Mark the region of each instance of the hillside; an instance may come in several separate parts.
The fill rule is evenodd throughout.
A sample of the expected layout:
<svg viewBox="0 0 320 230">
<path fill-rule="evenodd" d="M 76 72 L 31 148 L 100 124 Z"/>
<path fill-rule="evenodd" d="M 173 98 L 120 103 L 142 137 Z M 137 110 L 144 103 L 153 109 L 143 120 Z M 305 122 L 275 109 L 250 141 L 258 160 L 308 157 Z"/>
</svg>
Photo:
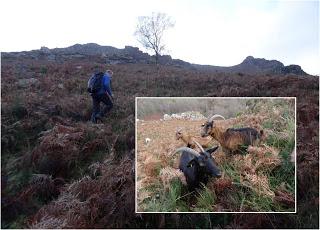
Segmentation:
<svg viewBox="0 0 320 230">
<path fill-rule="evenodd" d="M 130 63 L 149 64 L 154 63 L 154 57 L 141 51 L 137 47 L 127 46 L 123 49 L 119 49 L 111 46 L 101 46 L 94 43 L 82 44 L 84 45 L 78 44 L 64 48 L 58 48 L 50 49 L 46 47 L 43 47 L 39 50 L 28 51 L 15 53 L 3 53 L 1 57 L 6 58 L 24 57 L 37 60 L 44 59 L 51 61 L 61 61 L 72 58 L 76 58 L 80 59 L 86 56 L 100 56 L 104 58 L 106 63 L 111 64 L 126 64 Z M 248 74 L 276 74 L 283 75 L 288 74 L 307 75 L 299 65 L 293 65 L 285 66 L 280 62 L 276 60 L 267 60 L 263 58 L 255 58 L 251 56 L 246 57 L 243 62 L 237 65 L 227 67 L 207 65 L 192 64 L 178 59 L 173 59 L 168 55 L 164 55 L 159 58 L 159 64 L 198 70 L 213 72 Z"/>
<path fill-rule="evenodd" d="M 105 64 L 108 59 L 107 55 L 66 54 L 58 54 L 44 49 L 39 51 L 15 53 L 2 53 L 1 76 L 1 145 L 2 149 L 1 168 L 1 189 L 2 228 L 135 228 L 156 228 L 160 227 L 187 228 L 209 228 L 220 227 L 243 228 L 318 228 L 318 205 L 319 151 L 318 147 L 319 91 L 319 77 L 290 74 L 264 74 L 228 73 L 202 70 L 182 65 L 162 65 L 156 66 L 131 59 L 132 63 L 125 61 Z M 236 96 L 288 96 L 297 97 L 297 185 L 298 213 L 285 215 L 269 214 L 236 214 L 160 215 L 146 214 L 138 215 L 134 213 L 134 152 L 135 148 L 134 135 L 135 131 L 134 122 L 135 100 L 136 96 Z M 91 99 L 86 91 L 87 79 L 96 67 L 109 68 L 114 71 L 113 86 L 115 97 L 115 105 L 109 116 L 105 118 L 103 124 L 93 125 L 88 121 L 91 110 Z"/>
</svg>

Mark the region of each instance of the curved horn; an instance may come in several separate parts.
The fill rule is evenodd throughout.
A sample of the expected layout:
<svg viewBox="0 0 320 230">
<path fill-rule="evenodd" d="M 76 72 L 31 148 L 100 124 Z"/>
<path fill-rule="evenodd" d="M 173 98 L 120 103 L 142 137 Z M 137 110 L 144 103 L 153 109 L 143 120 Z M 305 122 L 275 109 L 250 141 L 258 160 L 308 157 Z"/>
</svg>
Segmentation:
<svg viewBox="0 0 320 230">
<path fill-rule="evenodd" d="M 216 118 L 220 117 L 221 118 L 225 120 L 226 119 L 222 116 L 218 114 L 213 115 L 212 117 L 210 117 L 208 121 L 211 122 Z"/>
<path fill-rule="evenodd" d="M 176 140 L 179 140 L 181 138 L 180 134 L 181 136 L 182 128 L 177 128 L 175 133 L 176 137 Z"/>
<path fill-rule="evenodd" d="M 198 147 L 201 151 L 203 154 L 204 150 L 203 147 L 196 141 L 194 139 L 194 142 Z"/>
<path fill-rule="evenodd" d="M 200 155 L 199 153 L 192 149 L 187 147 L 181 147 L 177 149 L 171 154 L 172 156 L 178 152 L 185 151 L 196 156 L 197 157 L 201 156 Z"/>
<path fill-rule="evenodd" d="M 176 133 L 182 132 L 184 130 L 181 128 L 177 128 L 176 131 Z"/>
</svg>

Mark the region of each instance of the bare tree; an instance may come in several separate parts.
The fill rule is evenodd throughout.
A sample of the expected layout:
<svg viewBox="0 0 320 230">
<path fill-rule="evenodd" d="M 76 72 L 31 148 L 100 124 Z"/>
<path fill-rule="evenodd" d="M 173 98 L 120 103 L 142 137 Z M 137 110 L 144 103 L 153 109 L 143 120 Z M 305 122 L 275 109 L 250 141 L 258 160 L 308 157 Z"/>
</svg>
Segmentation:
<svg viewBox="0 0 320 230">
<path fill-rule="evenodd" d="M 163 13 L 155 13 L 153 12 L 151 16 L 141 16 L 138 18 L 138 22 L 137 27 L 135 32 L 135 36 L 136 36 L 138 41 L 147 49 L 155 51 L 156 63 L 158 63 L 159 55 L 161 55 L 165 48 L 165 46 L 163 42 L 163 38 L 164 32 L 165 31 L 169 28 L 174 26 L 174 24 L 171 19 L 170 17 Z"/>
</svg>

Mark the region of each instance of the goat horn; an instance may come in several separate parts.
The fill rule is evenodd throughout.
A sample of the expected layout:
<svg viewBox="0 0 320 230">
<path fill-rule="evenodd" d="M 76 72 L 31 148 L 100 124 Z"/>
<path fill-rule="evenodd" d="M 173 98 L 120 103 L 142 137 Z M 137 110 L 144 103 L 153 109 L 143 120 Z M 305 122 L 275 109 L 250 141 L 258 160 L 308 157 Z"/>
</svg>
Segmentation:
<svg viewBox="0 0 320 230">
<path fill-rule="evenodd" d="M 177 128 L 176 130 L 176 134 L 177 133 L 182 131 L 182 128 Z"/>
<path fill-rule="evenodd" d="M 177 149 L 171 154 L 173 155 L 177 153 L 178 152 L 185 151 L 194 155 L 197 157 L 201 156 L 200 155 L 199 153 L 192 149 L 187 147 L 181 147 Z"/>
<path fill-rule="evenodd" d="M 198 147 L 201 151 L 203 154 L 204 150 L 203 147 L 196 141 L 193 142 L 198 146 Z"/>
<path fill-rule="evenodd" d="M 210 117 L 208 121 L 210 122 L 214 121 L 212 120 L 219 117 L 221 118 L 225 120 L 226 119 L 222 116 L 218 114 L 213 115 L 211 118 Z"/>
</svg>

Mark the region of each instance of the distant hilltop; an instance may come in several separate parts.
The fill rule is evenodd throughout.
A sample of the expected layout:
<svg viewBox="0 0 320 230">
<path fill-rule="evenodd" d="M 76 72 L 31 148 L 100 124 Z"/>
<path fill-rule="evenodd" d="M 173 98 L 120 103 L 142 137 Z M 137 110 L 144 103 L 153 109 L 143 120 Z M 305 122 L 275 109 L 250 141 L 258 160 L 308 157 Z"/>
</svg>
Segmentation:
<svg viewBox="0 0 320 230">
<path fill-rule="evenodd" d="M 306 75 L 306 74 L 299 65 L 292 65 L 284 66 L 284 64 L 279 61 L 275 60 L 267 60 L 263 58 L 255 58 L 251 56 L 249 56 L 240 64 L 232 67 L 236 70 L 236 71 L 241 72 L 243 71 L 249 73 L 264 72 L 268 73 L 281 74 L 287 74 L 291 73 L 299 75 Z"/>
<path fill-rule="evenodd" d="M 251 56 L 249 56 L 245 58 L 243 62 L 237 65 L 226 67 L 206 65 L 198 65 L 198 68 L 204 69 L 209 71 L 224 72 L 228 73 L 249 74 L 281 74 L 279 75 L 285 74 L 308 75 L 307 73 L 303 71 L 301 67 L 298 65 L 292 65 L 284 66 L 284 64 L 279 61 L 275 60 L 267 60 L 263 58 L 255 58 Z"/>
<path fill-rule="evenodd" d="M 38 60 L 44 60 L 60 62 L 67 60 L 79 58 L 80 59 L 86 58 L 89 56 L 93 56 L 101 58 L 106 64 L 111 64 L 111 65 L 132 63 L 151 64 L 155 61 L 154 57 L 141 51 L 138 47 L 127 46 L 123 49 L 119 49 L 111 46 L 103 46 L 93 43 L 89 43 L 87 44 L 76 44 L 72 46 L 64 48 L 58 48 L 50 49 L 46 47 L 42 47 L 38 50 L 18 52 L 2 53 L 2 58 L 7 59 L 19 57 L 24 58 L 22 57 Z M 159 57 L 159 63 L 162 65 L 169 65 L 183 68 L 187 68 L 207 71 L 212 72 L 235 73 L 242 74 L 286 74 L 307 75 L 299 65 L 292 65 L 284 66 L 284 64 L 276 60 L 267 60 L 263 58 L 255 58 L 251 56 L 246 57 L 243 62 L 237 65 L 227 67 L 219 66 L 205 65 L 193 64 L 177 59 L 172 59 L 170 55 L 163 55 Z"/>
</svg>

